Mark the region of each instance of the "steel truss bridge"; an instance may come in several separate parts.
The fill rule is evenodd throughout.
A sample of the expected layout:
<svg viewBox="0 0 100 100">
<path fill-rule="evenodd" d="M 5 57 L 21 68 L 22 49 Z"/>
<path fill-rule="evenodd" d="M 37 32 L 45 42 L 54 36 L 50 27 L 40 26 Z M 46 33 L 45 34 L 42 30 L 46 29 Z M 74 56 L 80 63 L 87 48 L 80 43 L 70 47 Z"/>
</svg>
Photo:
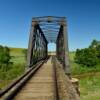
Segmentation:
<svg viewBox="0 0 100 100">
<path fill-rule="evenodd" d="M 27 65 L 30 66 L 39 61 L 42 59 L 45 59 L 48 55 L 48 46 L 47 48 L 48 43 L 52 42 L 56 44 L 56 55 L 58 59 L 63 65 L 64 70 L 67 75 L 70 75 L 70 71 L 69 58 L 68 41 L 67 27 L 66 18 L 64 17 L 57 17 L 49 16 L 47 17 L 36 17 L 32 19 L 31 30 L 30 34 L 28 50 L 27 61 Z"/>
<path fill-rule="evenodd" d="M 78 89 L 78 84 L 75 85 L 76 82 L 77 84 L 77 80 L 75 80 L 75 82 L 72 81 L 69 62 L 69 58 L 68 41 L 67 27 L 66 18 L 64 17 L 58 17 L 49 16 L 45 17 L 35 17 L 32 19 L 31 28 L 30 32 L 28 49 L 27 56 L 27 68 L 26 72 L 4 89 L 0 91 L 0 100 L 80 100 L 79 97 L 79 93 L 80 93 Z M 48 43 L 49 43 L 52 42 L 56 44 L 56 56 L 49 56 L 48 53 Z"/>
</svg>

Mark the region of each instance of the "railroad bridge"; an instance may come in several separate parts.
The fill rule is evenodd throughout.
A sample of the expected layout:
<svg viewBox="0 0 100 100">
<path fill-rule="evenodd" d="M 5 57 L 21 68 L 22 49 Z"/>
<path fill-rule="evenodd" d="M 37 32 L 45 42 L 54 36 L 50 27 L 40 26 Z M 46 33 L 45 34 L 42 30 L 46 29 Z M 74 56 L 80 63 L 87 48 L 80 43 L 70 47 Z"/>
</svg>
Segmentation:
<svg viewBox="0 0 100 100">
<path fill-rule="evenodd" d="M 45 16 L 43 17 L 35 17 L 32 19 L 31 28 L 30 32 L 28 49 L 27 56 L 27 71 L 20 77 L 7 87 L 7 88 L 0 92 L 0 94 L 1 100 L 79 100 L 78 90 L 77 89 L 72 83 L 71 73 L 70 69 L 69 60 L 68 39 L 67 28 L 66 18 L 64 17 Z M 49 43 L 52 42 L 56 44 L 56 55 L 51 56 L 49 55 L 48 54 L 48 43 Z"/>
<path fill-rule="evenodd" d="M 56 55 L 58 59 L 63 65 L 65 72 L 65 73 L 69 75 L 70 74 L 69 57 L 68 43 L 67 28 L 66 30 L 67 26 L 65 17 L 55 17 L 49 16 L 47 17 L 36 17 L 32 19 L 31 30 L 30 34 L 28 50 L 28 54 L 27 57 L 28 55 L 27 62 L 28 66 L 33 65 L 33 63 L 37 62 L 42 59 L 45 59 L 48 55 L 48 50 L 47 46 L 49 42 L 54 42 L 56 45 Z M 35 61 L 34 59 L 35 57 Z"/>
</svg>

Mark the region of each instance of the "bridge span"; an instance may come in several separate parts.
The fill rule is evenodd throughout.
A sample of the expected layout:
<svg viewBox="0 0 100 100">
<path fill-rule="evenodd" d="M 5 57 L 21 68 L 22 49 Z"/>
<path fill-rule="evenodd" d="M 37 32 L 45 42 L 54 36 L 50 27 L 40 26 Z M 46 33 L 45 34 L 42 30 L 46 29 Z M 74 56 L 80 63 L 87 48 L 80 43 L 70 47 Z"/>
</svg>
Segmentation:
<svg viewBox="0 0 100 100">
<path fill-rule="evenodd" d="M 34 17 L 32 20 L 31 28 L 30 33 L 28 49 L 27 56 L 27 71 L 21 76 L 17 79 L 5 89 L 0 92 L 0 100 L 79 100 L 79 92 L 77 88 L 72 85 L 72 81 L 70 68 L 69 59 L 68 40 L 67 28 L 66 19 L 65 17 L 61 17 L 45 16 L 43 17 Z M 49 42 L 54 42 L 56 45 L 56 55 L 48 56 L 48 43 L 51 43 Z"/>
</svg>

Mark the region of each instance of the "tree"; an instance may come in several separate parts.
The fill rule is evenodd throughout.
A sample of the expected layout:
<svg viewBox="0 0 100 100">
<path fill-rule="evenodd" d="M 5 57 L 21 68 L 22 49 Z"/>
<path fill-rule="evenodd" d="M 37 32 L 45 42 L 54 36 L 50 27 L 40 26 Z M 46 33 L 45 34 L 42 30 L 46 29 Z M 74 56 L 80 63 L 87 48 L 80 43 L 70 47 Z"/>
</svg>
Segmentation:
<svg viewBox="0 0 100 100">
<path fill-rule="evenodd" d="M 100 59 L 100 44 L 99 45 L 98 44 L 96 48 L 97 54 L 98 59 Z"/>
<path fill-rule="evenodd" d="M 3 46 L 0 45 L 0 69 L 2 66 L 2 64 L 3 60 L 2 62 L 3 54 Z"/>
<path fill-rule="evenodd" d="M 79 64 L 81 64 L 87 66 L 93 66 L 97 64 L 97 61 L 96 50 L 92 48 L 86 48 L 84 49 L 79 49 L 81 50 L 77 49 L 76 51 L 75 58 L 75 62 Z"/>
<path fill-rule="evenodd" d="M 80 64 L 81 62 L 81 58 L 80 60 L 81 56 L 81 50 L 79 49 L 76 50 L 75 58 L 75 62 Z"/>
<path fill-rule="evenodd" d="M 4 54 L 3 63 L 4 63 L 8 66 L 9 63 L 11 58 L 10 53 L 10 51 L 8 47 L 4 47 Z"/>
<path fill-rule="evenodd" d="M 93 48 L 95 48 L 97 46 L 98 42 L 97 40 L 93 40 L 90 46 L 88 47 Z"/>
<path fill-rule="evenodd" d="M 88 47 L 93 48 L 96 50 L 96 54 L 99 60 L 100 58 L 100 41 L 94 40 L 93 40 L 90 46 Z"/>
<path fill-rule="evenodd" d="M 88 48 L 84 49 L 83 57 L 84 59 L 83 60 L 83 64 L 87 66 L 91 66 L 91 67 L 97 64 L 97 63 L 96 50 L 94 49 L 93 49 Z"/>
<path fill-rule="evenodd" d="M 81 49 L 77 49 L 76 51 L 75 58 L 75 62 L 79 64 L 81 64 L 87 66 L 93 66 L 97 64 L 99 61 L 100 63 L 100 42 L 96 40 L 93 40 L 90 46 L 88 47 L 90 48 Z"/>
<path fill-rule="evenodd" d="M 10 54 L 9 48 L 7 47 L 0 46 L 0 66 L 4 68 L 3 69 L 7 70 L 8 68 L 8 66 L 10 62 L 11 57 Z"/>
</svg>

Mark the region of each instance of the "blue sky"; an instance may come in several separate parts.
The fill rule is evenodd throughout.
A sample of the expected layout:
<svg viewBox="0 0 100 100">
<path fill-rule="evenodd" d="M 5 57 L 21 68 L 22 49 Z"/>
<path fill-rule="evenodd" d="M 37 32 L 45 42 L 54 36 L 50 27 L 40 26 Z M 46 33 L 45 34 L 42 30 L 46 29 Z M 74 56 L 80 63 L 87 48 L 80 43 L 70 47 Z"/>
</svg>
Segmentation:
<svg viewBox="0 0 100 100">
<path fill-rule="evenodd" d="M 88 47 L 88 46 L 94 38 L 95 39 L 100 40 L 100 0 L 0 0 L 0 44 L 2 45 L 6 45 L 12 47 L 21 47 L 26 48 L 28 45 L 28 41 L 30 29 L 31 21 L 32 17 L 37 16 L 64 16 L 67 18 L 68 30 L 69 48 L 71 51 L 76 49 L 79 48 L 83 48 Z M 49 49 L 53 50 L 54 46 L 50 45 Z"/>
</svg>

